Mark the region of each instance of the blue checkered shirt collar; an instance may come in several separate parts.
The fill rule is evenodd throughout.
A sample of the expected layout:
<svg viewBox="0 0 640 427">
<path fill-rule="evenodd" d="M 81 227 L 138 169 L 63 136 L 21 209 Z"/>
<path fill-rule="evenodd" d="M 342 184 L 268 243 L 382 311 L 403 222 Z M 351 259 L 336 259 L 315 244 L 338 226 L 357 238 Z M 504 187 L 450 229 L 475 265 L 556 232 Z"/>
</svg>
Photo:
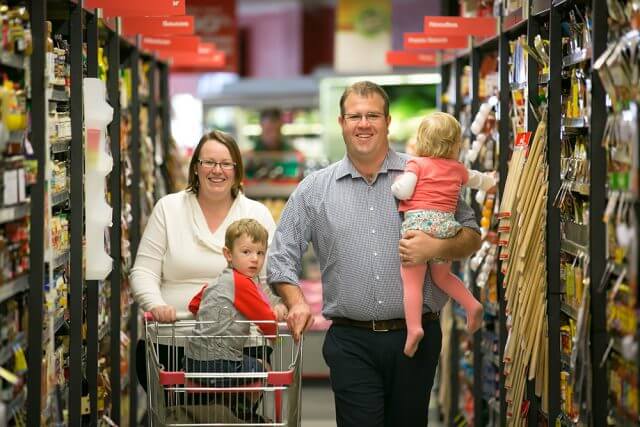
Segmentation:
<svg viewBox="0 0 640 427">
<path fill-rule="evenodd" d="M 389 148 L 387 155 L 384 160 L 378 173 L 387 173 L 389 170 L 400 171 L 404 170 L 406 159 L 404 159 L 393 150 Z M 354 166 L 347 154 L 338 162 L 335 174 L 336 181 L 348 176 L 354 178 L 362 178 L 362 175 Z"/>
</svg>

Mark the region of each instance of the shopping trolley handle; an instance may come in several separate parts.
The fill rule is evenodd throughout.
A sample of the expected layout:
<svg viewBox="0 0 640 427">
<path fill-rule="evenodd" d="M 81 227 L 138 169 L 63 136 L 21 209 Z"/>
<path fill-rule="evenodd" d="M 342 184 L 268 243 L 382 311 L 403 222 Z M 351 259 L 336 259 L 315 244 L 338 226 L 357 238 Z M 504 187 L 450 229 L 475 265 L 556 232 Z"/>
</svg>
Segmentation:
<svg viewBox="0 0 640 427">
<path fill-rule="evenodd" d="M 289 369 L 295 369 L 301 361 L 302 357 L 303 348 L 304 334 L 301 334 L 299 340 L 297 341 L 293 341 L 295 347 L 294 348 L 293 359 L 289 367 Z"/>
<path fill-rule="evenodd" d="M 194 320 L 194 316 L 190 313 L 180 312 L 181 313 L 176 313 L 176 321 L 181 321 Z M 148 311 L 144 313 L 144 320 L 148 322 L 155 322 L 156 320 L 152 312 Z"/>
</svg>

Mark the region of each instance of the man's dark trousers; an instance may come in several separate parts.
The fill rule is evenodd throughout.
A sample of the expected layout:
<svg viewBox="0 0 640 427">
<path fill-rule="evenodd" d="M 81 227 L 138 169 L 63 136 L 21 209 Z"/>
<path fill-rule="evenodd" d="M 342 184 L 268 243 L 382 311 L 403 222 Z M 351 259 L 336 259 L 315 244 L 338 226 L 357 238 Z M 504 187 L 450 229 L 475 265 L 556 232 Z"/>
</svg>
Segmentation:
<svg viewBox="0 0 640 427">
<path fill-rule="evenodd" d="M 423 324 L 425 335 L 413 358 L 406 357 L 403 352 L 406 336 L 406 329 L 383 332 L 379 332 L 352 326 L 332 325 L 327 332 L 323 348 L 323 355 L 330 370 L 331 385 L 335 395 L 337 426 L 342 427 L 425 427 L 428 421 L 429 399 L 440 354 L 442 337 L 439 320 L 426 320 Z"/>
</svg>

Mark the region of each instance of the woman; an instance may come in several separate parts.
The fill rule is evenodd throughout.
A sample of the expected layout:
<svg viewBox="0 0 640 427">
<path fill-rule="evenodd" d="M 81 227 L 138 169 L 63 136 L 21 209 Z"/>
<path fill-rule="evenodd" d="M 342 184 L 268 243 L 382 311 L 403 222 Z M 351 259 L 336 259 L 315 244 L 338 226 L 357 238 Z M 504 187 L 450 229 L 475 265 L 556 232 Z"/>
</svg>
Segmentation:
<svg viewBox="0 0 640 427">
<path fill-rule="evenodd" d="M 163 322 L 175 322 L 177 315 L 188 315 L 188 303 L 204 284 L 214 280 L 227 265 L 222 252 L 226 227 L 239 218 L 254 218 L 268 230 L 270 239 L 275 229 L 275 223 L 268 209 L 260 203 L 246 198 L 241 191 L 244 172 L 240 151 L 234 139 L 228 134 L 214 130 L 202 137 L 194 151 L 188 170 L 188 185 L 186 190 L 166 196 L 159 200 L 154 209 L 143 234 L 130 277 L 133 296 L 143 310 L 151 312 L 156 320 Z M 147 389 L 144 341 L 139 341 L 137 349 L 137 373 L 142 386 Z M 181 369 L 182 353 L 177 358 L 179 366 L 170 366 L 168 346 L 161 346 L 159 357 L 168 369 Z M 273 306 L 279 300 L 266 288 Z M 278 304 L 279 317 L 283 316 L 284 305 Z M 260 281 L 264 283 L 265 270 L 263 269 Z"/>
</svg>

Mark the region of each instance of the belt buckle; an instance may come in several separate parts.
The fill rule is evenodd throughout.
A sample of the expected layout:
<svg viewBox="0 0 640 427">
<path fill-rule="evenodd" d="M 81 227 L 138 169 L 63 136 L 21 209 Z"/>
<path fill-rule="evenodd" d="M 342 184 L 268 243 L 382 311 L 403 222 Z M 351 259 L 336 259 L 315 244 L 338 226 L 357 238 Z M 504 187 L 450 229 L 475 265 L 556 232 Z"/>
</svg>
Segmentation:
<svg viewBox="0 0 640 427">
<path fill-rule="evenodd" d="M 376 326 L 376 321 L 374 320 L 372 320 L 373 331 L 376 332 L 387 332 L 389 331 L 388 327 L 387 329 L 378 329 Z"/>
</svg>

